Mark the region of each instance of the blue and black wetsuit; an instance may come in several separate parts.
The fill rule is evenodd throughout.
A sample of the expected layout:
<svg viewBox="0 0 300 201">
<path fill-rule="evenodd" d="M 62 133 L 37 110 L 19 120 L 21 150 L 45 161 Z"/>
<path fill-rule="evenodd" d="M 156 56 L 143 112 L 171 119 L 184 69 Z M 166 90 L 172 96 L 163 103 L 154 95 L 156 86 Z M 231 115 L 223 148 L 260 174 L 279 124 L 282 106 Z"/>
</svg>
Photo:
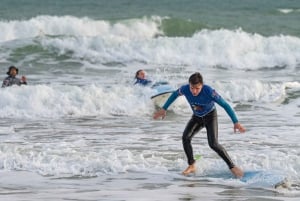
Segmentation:
<svg viewBox="0 0 300 201">
<path fill-rule="evenodd" d="M 213 89 L 209 85 L 204 85 L 200 93 L 196 97 L 191 93 L 189 84 L 188 84 L 181 87 L 174 92 L 172 94 L 166 102 L 162 108 L 166 110 L 175 100 L 178 96 L 183 95 L 185 96 L 193 112 L 193 114 L 191 118 L 187 124 L 183 133 L 182 139 L 184 150 L 188 160 L 188 164 L 192 165 L 195 161 L 193 154 L 193 149 L 191 143 L 193 136 L 200 130 L 205 127 L 207 131 L 207 135 L 208 141 L 210 148 L 214 150 L 226 163 L 230 169 L 235 166 L 231 159 L 227 153 L 223 146 L 218 143 L 218 129 L 217 112 L 215 106 L 215 102 L 225 109 L 225 110 L 230 117 L 233 123 L 237 123 L 238 121 L 236 116 L 233 110 L 229 104 Z"/>
<path fill-rule="evenodd" d="M 136 82 L 133 84 L 136 85 L 137 84 L 145 86 L 150 84 L 153 82 L 150 80 L 144 79 L 136 78 Z"/>
</svg>

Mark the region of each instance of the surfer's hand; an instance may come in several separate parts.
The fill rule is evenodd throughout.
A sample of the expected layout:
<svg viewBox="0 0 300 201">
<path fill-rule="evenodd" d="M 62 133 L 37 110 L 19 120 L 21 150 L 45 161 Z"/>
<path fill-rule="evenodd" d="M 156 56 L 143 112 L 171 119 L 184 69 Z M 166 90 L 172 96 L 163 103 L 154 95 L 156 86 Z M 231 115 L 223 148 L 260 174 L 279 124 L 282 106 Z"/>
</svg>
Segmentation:
<svg viewBox="0 0 300 201">
<path fill-rule="evenodd" d="M 158 111 L 154 113 L 153 117 L 154 119 L 158 119 L 159 117 L 163 117 L 161 118 L 164 119 L 166 115 L 166 110 L 162 109 L 158 110 Z"/>
<path fill-rule="evenodd" d="M 239 123 L 235 123 L 234 126 L 234 130 L 235 134 L 237 129 L 240 133 L 243 133 L 247 130 Z"/>
<path fill-rule="evenodd" d="M 22 76 L 21 79 L 22 82 L 26 82 L 26 77 L 24 76 Z"/>
</svg>

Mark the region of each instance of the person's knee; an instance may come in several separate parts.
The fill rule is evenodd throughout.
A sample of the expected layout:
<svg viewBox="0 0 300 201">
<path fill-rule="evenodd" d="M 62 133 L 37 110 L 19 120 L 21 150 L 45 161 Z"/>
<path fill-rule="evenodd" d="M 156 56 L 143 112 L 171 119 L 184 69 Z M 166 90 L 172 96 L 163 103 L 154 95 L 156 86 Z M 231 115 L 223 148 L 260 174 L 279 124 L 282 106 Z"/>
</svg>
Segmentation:
<svg viewBox="0 0 300 201">
<path fill-rule="evenodd" d="M 190 137 L 187 135 L 183 135 L 182 138 L 182 143 L 184 144 L 192 142 L 191 141 L 191 137 Z"/>
<path fill-rule="evenodd" d="M 215 151 L 217 151 L 221 149 L 222 149 L 220 144 L 219 144 L 215 142 L 213 143 L 209 143 L 209 147 Z"/>
</svg>

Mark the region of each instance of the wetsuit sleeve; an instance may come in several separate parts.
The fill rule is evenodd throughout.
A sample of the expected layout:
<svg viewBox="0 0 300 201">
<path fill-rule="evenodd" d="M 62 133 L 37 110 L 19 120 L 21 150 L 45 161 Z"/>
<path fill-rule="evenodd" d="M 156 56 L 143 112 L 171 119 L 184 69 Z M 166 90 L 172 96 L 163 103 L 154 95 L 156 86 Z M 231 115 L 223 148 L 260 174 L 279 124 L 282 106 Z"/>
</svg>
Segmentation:
<svg viewBox="0 0 300 201">
<path fill-rule="evenodd" d="M 3 81 L 2 88 L 9 86 L 9 81 L 10 80 L 6 79 Z"/>
<path fill-rule="evenodd" d="M 165 110 L 167 110 L 170 105 L 176 100 L 179 95 L 178 90 L 177 90 L 173 92 L 170 97 L 169 97 L 165 103 L 162 108 Z"/>
<path fill-rule="evenodd" d="M 235 113 L 230 105 L 221 97 L 219 97 L 216 101 L 216 103 L 220 105 L 220 106 L 224 108 L 224 109 L 230 117 L 232 121 L 234 124 L 238 122 L 238 120 L 235 114 Z"/>
</svg>

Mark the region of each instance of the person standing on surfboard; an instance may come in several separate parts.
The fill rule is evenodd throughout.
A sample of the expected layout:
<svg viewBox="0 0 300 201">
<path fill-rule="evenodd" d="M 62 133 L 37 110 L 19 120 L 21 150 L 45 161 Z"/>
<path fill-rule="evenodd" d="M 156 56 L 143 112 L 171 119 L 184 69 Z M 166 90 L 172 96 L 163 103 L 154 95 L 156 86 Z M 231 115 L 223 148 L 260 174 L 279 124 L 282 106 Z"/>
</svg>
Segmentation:
<svg viewBox="0 0 300 201">
<path fill-rule="evenodd" d="M 145 86 L 151 83 L 152 83 L 152 81 L 147 79 L 146 78 L 146 72 L 143 70 L 141 69 L 137 71 L 135 76 L 136 82 L 134 84 L 136 85 L 137 84 Z"/>
<path fill-rule="evenodd" d="M 22 78 L 20 79 L 16 77 L 18 73 L 18 68 L 17 68 L 14 66 L 10 66 L 7 73 L 8 77 L 5 78 L 2 85 L 2 88 L 14 85 L 19 85 L 19 86 L 24 84 L 25 85 L 27 84 L 26 77 L 24 76 L 20 77 Z"/>
<path fill-rule="evenodd" d="M 234 111 L 231 107 L 214 89 L 207 85 L 203 84 L 203 80 L 202 76 L 198 71 L 190 76 L 189 80 L 189 84 L 184 85 L 175 91 L 171 95 L 160 110 L 154 113 L 153 118 L 157 119 L 160 117 L 164 118 L 166 116 L 166 112 L 169 106 L 175 101 L 177 97 L 184 95 L 186 98 L 193 112 L 193 114 L 191 118 L 187 124 L 183 132 L 182 139 L 183 146 L 188 162 L 188 167 L 182 172 L 185 176 L 196 171 L 195 158 L 194 160 L 193 149 L 191 143 L 193 136 L 200 130 L 205 127 L 207 132 L 208 143 L 211 149 L 213 149 L 226 163 L 231 171 L 235 176 L 239 178 L 243 176 L 243 172 L 240 168 L 235 165 L 222 145 L 218 144 L 218 124 L 217 117 L 218 119 L 215 103 L 219 104 L 227 113 L 230 117 L 234 125 L 234 133 L 237 130 L 242 133 L 247 130 L 239 123 Z"/>
</svg>

